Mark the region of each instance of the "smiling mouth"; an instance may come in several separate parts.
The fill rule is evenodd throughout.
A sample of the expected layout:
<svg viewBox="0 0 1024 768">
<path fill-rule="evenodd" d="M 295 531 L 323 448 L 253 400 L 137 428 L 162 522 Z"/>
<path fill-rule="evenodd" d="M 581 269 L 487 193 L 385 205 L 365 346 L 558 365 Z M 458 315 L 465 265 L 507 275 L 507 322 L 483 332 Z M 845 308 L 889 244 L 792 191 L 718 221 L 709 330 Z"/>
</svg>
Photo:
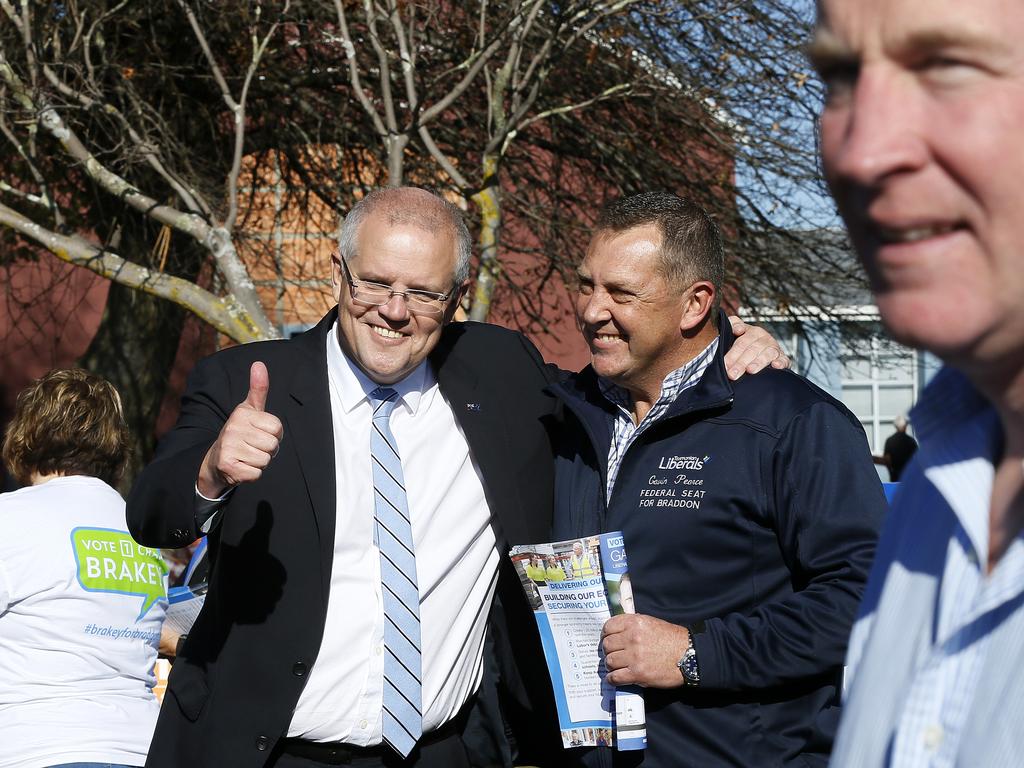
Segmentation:
<svg viewBox="0 0 1024 768">
<path fill-rule="evenodd" d="M 625 339 L 620 335 L 616 334 L 596 333 L 590 333 L 590 345 L 595 352 L 603 348 L 606 349 L 614 345 L 621 343 L 625 343 Z"/>
<path fill-rule="evenodd" d="M 888 244 L 902 244 L 913 243 L 945 235 L 962 228 L 961 226 L 953 224 L 936 224 L 927 226 L 905 227 L 891 227 L 880 225 L 875 225 L 875 231 L 882 242 Z"/>
<path fill-rule="evenodd" d="M 370 326 L 373 332 L 384 338 L 391 339 L 398 339 L 403 337 L 403 334 L 397 331 L 388 328 L 377 326 Z"/>
</svg>

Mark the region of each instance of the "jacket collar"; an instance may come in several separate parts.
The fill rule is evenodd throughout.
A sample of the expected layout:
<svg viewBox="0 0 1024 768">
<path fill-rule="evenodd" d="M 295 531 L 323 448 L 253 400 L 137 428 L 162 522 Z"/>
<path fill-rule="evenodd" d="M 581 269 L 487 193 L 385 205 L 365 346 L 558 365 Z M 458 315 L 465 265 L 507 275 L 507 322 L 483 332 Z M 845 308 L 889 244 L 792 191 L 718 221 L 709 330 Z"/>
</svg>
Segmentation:
<svg viewBox="0 0 1024 768">
<path fill-rule="evenodd" d="M 699 411 L 722 407 L 731 404 L 734 398 L 733 386 L 727 375 L 723 356 L 735 340 L 727 316 L 720 309 L 718 320 L 719 344 L 714 357 L 698 383 L 684 392 L 670 405 L 662 419 L 668 419 Z M 570 377 L 567 381 L 549 385 L 548 390 L 561 400 L 593 429 L 597 444 L 607 444 L 612 437 L 608 427 L 609 417 L 617 413 L 616 407 L 603 396 L 598 383 L 599 377 L 589 364 L 580 373 Z"/>
<path fill-rule="evenodd" d="M 327 336 L 337 317 L 337 307 L 334 307 L 311 329 L 291 339 L 292 349 L 296 350 L 301 357 L 305 358 L 308 365 L 295 364 L 289 388 L 290 395 L 300 404 L 308 404 L 317 402 L 327 390 L 327 372 L 325 354 Z"/>
</svg>

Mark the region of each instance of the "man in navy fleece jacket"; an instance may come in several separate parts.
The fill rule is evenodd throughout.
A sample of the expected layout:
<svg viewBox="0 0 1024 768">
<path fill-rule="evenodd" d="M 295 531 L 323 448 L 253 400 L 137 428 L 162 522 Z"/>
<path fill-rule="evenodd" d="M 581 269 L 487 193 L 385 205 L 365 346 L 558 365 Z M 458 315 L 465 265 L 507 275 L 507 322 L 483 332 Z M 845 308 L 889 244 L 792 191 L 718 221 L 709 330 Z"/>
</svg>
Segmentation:
<svg viewBox="0 0 1024 768">
<path fill-rule="evenodd" d="M 842 665 L 851 627 L 871 562 L 885 501 L 861 426 L 843 405 L 795 373 L 773 370 L 730 383 L 722 358 L 733 340 L 728 323 L 717 321 L 724 253 L 718 229 L 701 208 L 672 194 L 649 193 L 613 202 L 603 213 L 579 274 L 578 317 L 592 354 L 592 365 L 556 390 L 568 411 L 556 469 L 556 539 L 570 539 L 602 530 L 623 530 L 637 613 L 608 620 L 602 643 L 612 684 L 645 686 L 649 746 L 641 755 L 596 748 L 579 754 L 583 765 L 704 766 L 822 765 L 827 761 L 837 724 Z"/>
</svg>

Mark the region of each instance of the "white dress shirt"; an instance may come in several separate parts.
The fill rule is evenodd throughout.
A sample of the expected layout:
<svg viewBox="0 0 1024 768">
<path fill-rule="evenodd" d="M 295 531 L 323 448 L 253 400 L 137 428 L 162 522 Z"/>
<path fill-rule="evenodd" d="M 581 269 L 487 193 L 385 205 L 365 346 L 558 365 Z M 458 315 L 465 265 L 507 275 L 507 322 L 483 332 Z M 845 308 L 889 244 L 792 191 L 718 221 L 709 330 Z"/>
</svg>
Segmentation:
<svg viewBox="0 0 1024 768">
<path fill-rule="evenodd" d="M 482 671 L 482 652 L 488 612 L 496 581 L 499 558 L 482 481 L 466 440 L 426 361 L 394 386 L 400 399 L 389 421 L 402 461 L 416 553 L 421 625 L 423 731 L 427 734 L 452 718 L 478 687 Z M 373 541 L 374 505 L 369 443 L 373 410 L 366 396 L 378 386 L 345 357 L 339 346 L 336 323 L 327 337 L 327 355 L 334 437 L 337 492 L 335 545 L 326 623 L 320 652 L 296 708 L 288 735 L 318 741 L 339 741 L 368 747 L 382 741 L 383 617 L 378 550 Z"/>
</svg>

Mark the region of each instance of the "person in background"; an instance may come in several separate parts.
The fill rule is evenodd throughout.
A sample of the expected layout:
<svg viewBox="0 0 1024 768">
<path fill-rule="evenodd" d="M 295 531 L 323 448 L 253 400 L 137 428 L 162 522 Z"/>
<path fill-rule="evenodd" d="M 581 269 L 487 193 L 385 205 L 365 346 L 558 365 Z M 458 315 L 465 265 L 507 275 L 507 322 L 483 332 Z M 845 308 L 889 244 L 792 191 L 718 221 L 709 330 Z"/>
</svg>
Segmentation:
<svg viewBox="0 0 1024 768">
<path fill-rule="evenodd" d="M 916 440 L 907 434 L 908 422 L 907 417 L 900 415 L 894 422 L 895 431 L 884 443 L 882 461 L 889 468 L 890 482 L 899 482 L 905 468 L 919 447 Z"/>
<path fill-rule="evenodd" d="M 127 432 L 117 391 L 104 379 L 82 370 L 54 370 L 21 392 L 3 443 L 2 457 L 15 479 L 28 486 L 0 497 L 0 766 L 49 766 L 91 764 L 143 766 L 159 710 L 153 691 L 157 645 L 166 606 L 166 566 L 157 551 L 135 545 L 125 527 L 125 503 L 113 486 L 122 475 L 128 452 Z"/>
<path fill-rule="evenodd" d="M 205 593 L 208 588 L 210 562 L 207 556 L 207 538 L 202 538 L 188 547 L 174 551 L 179 552 L 188 552 L 190 556 L 180 580 L 180 585 L 170 585 L 169 594 L 175 586 L 184 586 L 195 592 Z M 180 634 L 173 629 L 165 622 L 161 635 L 159 650 L 161 657 L 166 658 L 172 661 L 177 657 L 179 651 L 188 638 L 187 634 Z M 161 550 L 166 559 L 167 551 Z"/>
</svg>

